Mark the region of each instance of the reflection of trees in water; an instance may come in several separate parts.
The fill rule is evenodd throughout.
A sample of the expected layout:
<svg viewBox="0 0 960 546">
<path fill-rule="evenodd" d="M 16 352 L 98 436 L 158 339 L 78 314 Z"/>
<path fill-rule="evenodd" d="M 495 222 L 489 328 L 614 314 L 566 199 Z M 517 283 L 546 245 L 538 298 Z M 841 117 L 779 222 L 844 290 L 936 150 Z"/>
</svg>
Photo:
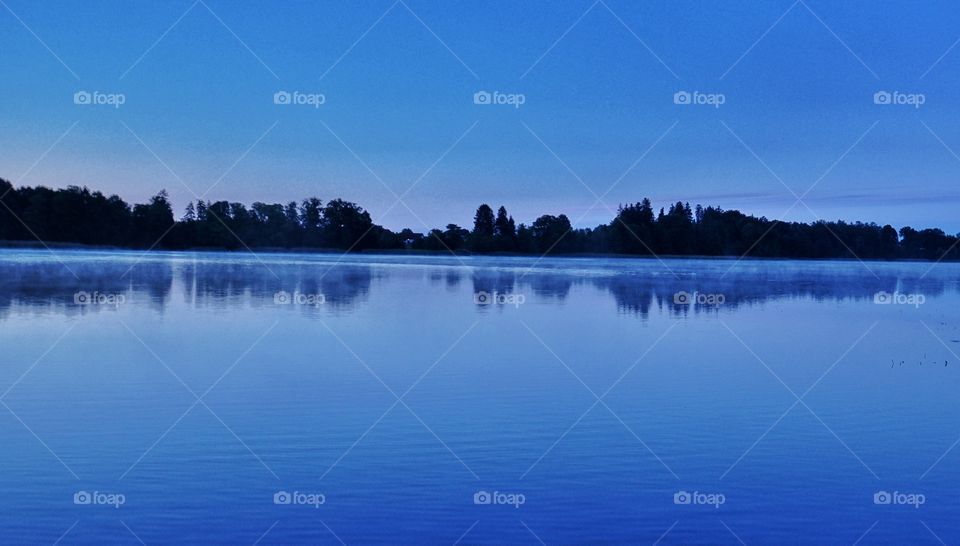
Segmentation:
<svg viewBox="0 0 960 546">
<path fill-rule="evenodd" d="M 160 312 L 164 311 L 174 291 L 180 289 L 187 306 L 226 309 L 237 302 L 249 299 L 254 306 L 275 306 L 275 296 L 280 292 L 313 296 L 322 294 L 324 308 L 342 309 L 352 307 L 368 294 L 373 276 L 372 270 L 369 266 L 314 264 L 275 265 L 268 269 L 263 264 L 204 261 L 185 262 L 154 260 L 133 264 L 121 261 L 97 260 L 69 263 L 70 271 L 57 261 L 44 261 L 34 263 L 0 262 L 0 318 L 6 318 L 12 306 L 21 307 L 35 313 L 57 312 L 71 315 L 102 311 L 116 306 L 108 305 L 79 305 L 76 300 L 78 294 L 122 296 L 122 304 L 146 305 Z M 303 306 L 308 312 L 313 306 Z"/>
<path fill-rule="evenodd" d="M 448 269 L 446 273 L 445 278 L 446 286 L 450 289 L 456 289 L 459 285 L 461 281 L 461 275 L 459 271 L 455 269 Z"/>
<path fill-rule="evenodd" d="M 474 295 L 482 292 L 490 294 L 496 293 L 503 294 L 511 294 L 517 292 L 516 285 L 517 287 L 518 274 L 511 270 L 482 269 L 473 271 L 471 278 Z"/>
<path fill-rule="evenodd" d="M 169 300 L 173 284 L 173 273 L 169 264 L 161 262 L 140 263 L 128 272 L 126 277 L 130 279 L 130 288 L 132 296 L 137 302 L 141 298 L 145 298 L 153 308 L 162 312 Z M 128 265 L 123 271 L 128 271 Z"/>
<path fill-rule="evenodd" d="M 428 272 L 427 277 L 431 286 L 436 287 L 445 286 L 448 291 L 456 291 L 461 282 L 463 275 L 459 268 L 453 267 L 443 269 L 437 268 L 431 268 Z"/>
<path fill-rule="evenodd" d="M 473 290 L 475 294 L 481 292 L 505 294 L 532 294 L 542 298 L 561 300 L 565 299 L 574 283 L 581 284 L 584 280 L 571 275 L 532 273 L 527 274 L 513 270 L 479 270 L 474 272 L 472 276 Z"/>
<path fill-rule="evenodd" d="M 599 288 L 607 289 L 614 297 L 620 310 L 647 317 L 653 304 L 660 310 L 675 316 L 717 312 L 721 309 L 729 310 L 744 306 L 782 299 L 812 299 L 816 301 L 833 300 L 872 300 L 879 291 L 893 292 L 898 289 L 898 276 L 878 274 L 879 279 L 870 275 L 815 271 L 770 271 L 765 273 L 750 272 L 706 277 L 675 278 L 670 276 L 642 277 L 626 274 L 592 279 L 592 283 Z M 926 283 L 931 293 L 943 293 L 943 281 Z"/>
<path fill-rule="evenodd" d="M 282 289 L 283 278 L 275 278 L 264 266 L 252 263 L 239 263 L 197 261 L 178 265 L 178 273 L 183 285 L 184 298 L 189 305 L 202 308 L 225 309 L 249 297 L 254 301 L 267 300 L 272 301 L 275 294 Z M 279 271 L 283 268 L 273 267 L 272 271 Z M 288 280 L 287 285 L 294 284 Z"/>
<path fill-rule="evenodd" d="M 602 279 L 595 279 L 592 284 L 598 288 L 608 290 L 613 296 L 617 303 L 618 310 L 631 312 L 646 317 L 649 313 L 653 297 L 651 286 L 647 283 L 638 282 L 635 278 L 625 275 L 616 275 L 618 276 Z"/>
<path fill-rule="evenodd" d="M 584 281 L 575 277 L 564 277 L 552 275 L 543 275 L 525 279 L 522 281 L 529 285 L 531 291 L 537 296 L 561 301 L 565 300 L 575 282 L 579 284 Z"/>
<path fill-rule="evenodd" d="M 522 294 L 527 302 L 534 300 L 564 302 L 575 287 L 590 287 L 612 295 L 619 312 L 647 317 L 653 309 L 675 316 L 715 312 L 771 301 L 790 299 L 871 301 L 878 292 L 920 294 L 930 297 L 960 290 L 960 279 L 950 275 L 923 275 L 924 268 L 896 269 L 892 266 L 876 267 L 876 277 L 855 264 L 779 264 L 772 262 L 740 267 L 726 274 L 727 264 L 687 264 L 680 278 L 661 272 L 635 269 L 628 263 L 613 262 L 593 272 L 495 267 L 464 268 L 457 265 L 429 266 L 424 274 L 432 290 L 457 291 L 468 276 L 474 293 Z M 35 313 L 56 312 L 70 315 L 99 312 L 110 306 L 75 304 L 76 293 L 123 295 L 128 303 L 164 311 L 174 293 L 189 307 L 227 309 L 244 301 L 255 307 L 275 307 L 277 293 L 323 296 L 323 308 L 349 310 L 367 299 L 374 276 L 403 277 L 410 268 L 394 269 L 360 263 L 312 263 L 308 260 L 291 263 L 261 263 L 255 260 L 231 261 L 215 259 L 146 259 L 140 263 L 93 254 L 90 259 L 68 263 L 77 277 L 56 260 L 0 261 L 0 318 L 6 318 L 14 305 Z M 719 307 L 707 298 L 720 295 L 724 299 Z M 302 305 L 304 313 L 316 312 L 317 306 Z M 678 301 L 677 294 L 684 293 L 688 299 Z"/>
<path fill-rule="evenodd" d="M 949 286 L 955 291 L 960 290 L 960 280 L 925 277 L 920 273 L 906 275 L 878 272 L 876 277 L 865 270 L 789 269 L 778 270 L 772 263 L 767 269 L 749 271 L 686 276 L 656 275 L 627 272 L 610 275 L 586 276 L 557 272 L 478 271 L 472 275 L 474 293 L 482 292 L 507 294 L 518 293 L 563 301 L 574 285 L 590 285 L 613 296 L 620 311 L 647 317 L 654 306 L 659 310 L 675 316 L 715 312 L 780 299 L 792 299 L 872 301 L 878 292 L 920 293 L 928 297 L 944 294 Z"/>
<path fill-rule="evenodd" d="M 323 305 L 338 308 L 350 307 L 368 295 L 373 275 L 369 266 L 341 265 L 332 266 L 325 264 L 266 265 L 255 263 L 194 262 L 180 267 L 180 273 L 185 289 L 185 297 L 192 305 L 225 308 L 237 301 L 249 298 L 254 306 L 272 306 L 283 300 L 283 293 L 296 300 L 296 295 L 307 296 L 323 296 Z"/>
<path fill-rule="evenodd" d="M 126 263 L 105 261 L 71 262 L 68 269 L 58 261 L 46 261 L 31 263 L 0 263 L 0 318 L 5 318 L 12 306 L 23 307 L 34 313 L 58 312 L 73 315 L 95 312 L 116 307 L 116 301 L 121 304 L 147 302 L 155 308 L 162 311 L 170 296 L 172 284 L 172 273 L 169 265 L 162 263 L 143 263 L 132 269 Z M 110 303 L 99 304 L 89 302 L 99 299 Z"/>
<path fill-rule="evenodd" d="M 460 282 L 463 278 L 463 274 L 458 267 L 449 267 L 447 268 L 431 268 L 427 275 L 427 279 L 430 283 L 430 286 L 436 288 L 445 287 L 448 292 L 456 292 L 460 286 Z"/>
<path fill-rule="evenodd" d="M 629 278 L 625 275 L 594 279 L 592 284 L 610 290 L 621 310 L 647 316 L 652 304 L 674 316 L 685 316 L 689 314 L 715 313 L 722 309 L 735 309 L 741 306 L 785 299 L 811 299 L 815 301 L 872 301 L 878 292 L 898 292 L 921 293 L 929 297 L 944 294 L 948 286 L 944 280 L 930 277 L 919 279 L 922 273 L 909 276 L 880 272 L 875 276 L 866 271 L 780 270 L 772 267 L 762 272 L 732 272 L 727 275 L 697 277 L 681 280 L 670 277 L 644 278 Z M 957 289 L 956 281 L 952 281 L 953 289 Z"/>
<path fill-rule="evenodd" d="M 303 278 L 304 293 L 323 293 L 326 299 L 326 304 L 341 307 L 350 307 L 367 298 L 373 278 L 372 268 L 365 266 L 344 266 L 325 270 L 318 276 L 315 268 L 311 268 L 310 273 Z"/>
</svg>

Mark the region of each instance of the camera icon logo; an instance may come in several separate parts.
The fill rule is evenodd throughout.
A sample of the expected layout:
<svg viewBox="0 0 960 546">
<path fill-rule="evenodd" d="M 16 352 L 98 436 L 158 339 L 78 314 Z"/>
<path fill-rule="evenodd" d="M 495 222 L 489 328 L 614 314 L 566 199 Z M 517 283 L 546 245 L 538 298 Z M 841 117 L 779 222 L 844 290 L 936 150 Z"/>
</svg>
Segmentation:
<svg viewBox="0 0 960 546">
<path fill-rule="evenodd" d="M 692 301 L 692 297 L 688 292 L 684 291 L 679 291 L 673 295 L 673 300 L 674 304 L 679 305 L 688 305 Z"/>
<path fill-rule="evenodd" d="M 73 503 L 79 505 L 88 505 L 92 503 L 92 496 L 89 492 L 85 491 L 79 491 L 74 494 L 73 499 Z"/>
<path fill-rule="evenodd" d="M 681 105 L 686 105 L 691 104 L 692 100 L 692 96 L 690 92 L 684 91 L 679 91 L 674 94 L 673 99 L 674 104 Z"/>
<path fill-rule="evenodd" d="M 881 505 L 887 505 L 892 503 L 892 497 L 890 493 L 885 491 L 879 491 L 874 494 L 873 499 L 874 504 Z"/>
<path fill-rule="evenodd" d="M 884 291 L 879 291 L 874 296 L 874 304 L 890 304 L 892 301 L 891 295 Z"/>
<path fill-rule="evenodd" d="M 273 100 L 274 104 L 279 105 L 286 105 L 291 104 L 292 94 L 286 91 L 278 91 L 274 93 Z"/>
<path fill-rule="evenodd" d="M 92 103 L 92 93 L 85 91 L 79 91 L 74 94 L 73 98 L 73 102 L 78 105 L 88 105 Z"/>
<path fill-rule="evenodd" d="M 487 505 L 492 503 L 492 497 L 489 492 L 483 491 L 479 491 L 474 494 L 474 504 L 479 505 Z"/>
<path fill-rule="evenodd" d="M 74 303 L 77 305 L 87 305 L 91 304 L 92 300 L 91 294 L 85 291 L 79 291 L 74 294 Z"/>
<path fill-rule="evenodd" d="M 274 494 L 273 499 L 274 504 L 279 505 L 287 505 L 292 503 L 292 498 L 291 494 L 285 491 L 279 491 Z"/>
<path fill-rule="evenodd" d="M 679 491 L 673 495 L 674 498 L 673 503 L 679 505 L 687 505 L 692 503 L 692 497 L 690 493 L 685 491 Z"/>
<path fill-rule="evenodd" d="M 490 92 L 484 91 L 479 91 L 474 94 L 473 99 L 474 104 L 481 105 L 485 105 L 492 104 L 492 96 Z"/>
<path fill-rule="evenodd" d="M 288 305 L 292 303 L 291 294 L 285 291 L 280 291 L 274 294 L 274 303 L 280 305 Z"/>
<path fill-rule="evenodd" d="M 474 294 L 474 303 L 480 305 L 489 305 L 493 303 L 493 299 L 490 293 L 484 291 L 480 291 Z"/>
<path fill-rule="evenodd" d="M 885 91 L 879 91 L 874 94 L 874 103 L 878 105 L 888 105 L 892 103 L 892 93 Z"/>
</svg>

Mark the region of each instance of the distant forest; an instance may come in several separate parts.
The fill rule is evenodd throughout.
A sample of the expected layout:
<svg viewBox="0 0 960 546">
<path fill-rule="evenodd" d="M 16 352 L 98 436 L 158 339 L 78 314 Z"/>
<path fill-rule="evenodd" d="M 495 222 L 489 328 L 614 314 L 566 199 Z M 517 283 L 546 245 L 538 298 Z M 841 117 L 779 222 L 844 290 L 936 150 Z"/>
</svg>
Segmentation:
<svg viewBox="0 0 960 546">
<path fill-rule="evenodd" d="M 220 249 L 269 248 L 273 249 L 406 250 L 476 253 L 558 254 L 596 253 L 639 255 L 688 255 L 831 259 L 829 258 L 959 260 L 958 237 L 936 229 L 895 228 L 871 223 L 825 222 L 803 223 L 775 221 L 730 210 L 678 202 L 656 212 L 648 199 L 620 206 L 614 219 L 593 229 L 573 229 L 567 215 L 542 215 L 530 224 L 517 224 L 502 205 L 495 211 L 485 203 L 476 209 L 472 230 L 453 224 L 424 233 L 408 229 L 395 232 L 373 223 L 369 213 L 356 204 L 339 199 L 322 202 L 318 197 L 285 204 L 254 203 L 249 208 L 240 203 L 201 201 L 189 204 L 178 221 L 164 190 L 145 203 L 130 205 L 119 197 L 75 186 L 59 189 L 40 187 L 16 187 L 0 178 L 0 241 L 15 242 L 25 241 L 108 246 L 144 249 Z"/>
</svg>

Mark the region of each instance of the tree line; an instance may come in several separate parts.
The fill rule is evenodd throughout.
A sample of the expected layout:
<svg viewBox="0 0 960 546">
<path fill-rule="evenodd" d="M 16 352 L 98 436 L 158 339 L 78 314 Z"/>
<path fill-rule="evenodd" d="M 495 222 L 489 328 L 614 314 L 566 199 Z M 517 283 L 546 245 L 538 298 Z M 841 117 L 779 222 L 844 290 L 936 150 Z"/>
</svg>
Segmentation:
<svg viewBox="0 0 960 546">
<path fill-rule="evenodd" d="M 421 234 L 408 228 L 395 232 L 373 223 L 370 214 L 357 204 L 337 198 L 326 202 L 314 197 L 284 204 L 253 203 L 249 208 L 242 203 L 199 201 L 189 203 L 180 218 L 176 219 L 166 191 L 161 191 L 145 203 L 130 205 L 119 197 L 76 186 L 59 189 L 41 187 L 16 187 L 0 178 L 0 241 L 30 241 L 137 248 L 182 249 L 212 248 L 221 249 L 260 248 L 286 249 L 391 250 L 449 251 L 466 253 L 684 255 L 831 259 L 829 258 L 959 260 L 958 235 L 949 235 L 938 229 L 893 228 L 889 225 L 845 221 L 785 222 L 748 215 L 738 211 L 678 202 L 656 212 L 648 199 L 620 206 L 611 222 L 592 228 L 573 228 L 567 215 L 542 215 L 530 224 L 517 223 L 502 205 L 495 211 L 485 203 L 476 208 L 472 229 L 453 224 Z"/>
</svg>

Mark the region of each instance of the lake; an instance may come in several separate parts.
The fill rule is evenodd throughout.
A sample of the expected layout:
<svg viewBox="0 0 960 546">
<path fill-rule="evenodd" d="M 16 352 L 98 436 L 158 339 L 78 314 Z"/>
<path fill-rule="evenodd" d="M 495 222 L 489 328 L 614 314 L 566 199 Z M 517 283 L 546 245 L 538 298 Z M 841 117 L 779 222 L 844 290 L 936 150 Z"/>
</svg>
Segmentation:
<svg viewBox="0 0 960 546">
<path fill-rule="evenodd" d="M 271 544 L 938 544 L 960 541 L 960 446 L 960 266 L 954 264 L 640 259 L 193 253 L 0 250 L 0 534 L 10 544 L 196 543 Z"/>
</svg>

